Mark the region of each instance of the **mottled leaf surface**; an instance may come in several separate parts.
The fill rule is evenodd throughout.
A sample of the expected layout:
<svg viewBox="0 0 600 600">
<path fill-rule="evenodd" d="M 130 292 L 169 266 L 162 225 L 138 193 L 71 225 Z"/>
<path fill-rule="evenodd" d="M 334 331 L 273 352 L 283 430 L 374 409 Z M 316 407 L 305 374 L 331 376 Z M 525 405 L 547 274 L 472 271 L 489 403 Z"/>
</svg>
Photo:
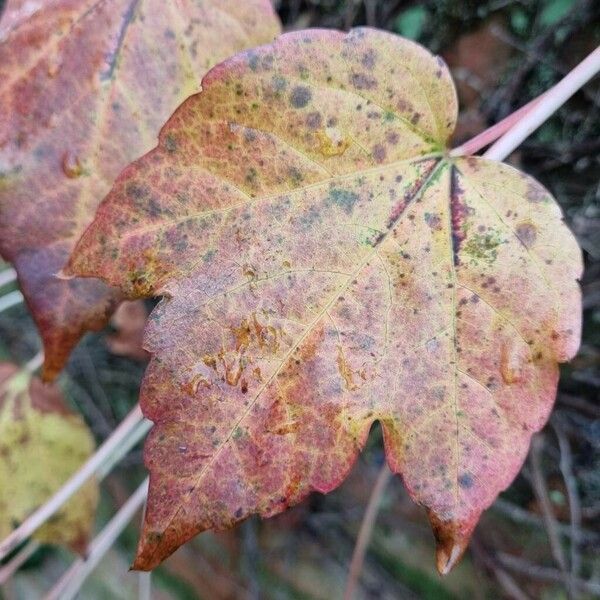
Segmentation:
<svg viewBox="0 0 600 600">
<path fill-rule="evenodd" d="M 545 423 L 555 397 L 559 363 L 576 353 L 580 332 L 580 252 L 555 202 L 539 184 L 511 167 L 480 158 L 449 159 L 444 148 L 457 120 L 455 91 L 446 66 L 419 46 L 384 32 L 361 29 L 348 33 L 313 31 L 285 35 L 272 45 L 239 55 L 213 69 L 203 80 L 203 92 L 185 102 L 162 130 L 159 147 L 124 170 L 74 253 L 69 272 L 101 277 L 131 297 L 166 296 L 150 317 L 145 346 L 153 354 L 140 397 L 145 415 L 156 423 L 144 451 L 151 476 L 149 504 L 135 567 L 148 570 L 200 530 L 228 527 L 254 513 L 271 516 L 300 501 L 311 491 L 329 492 L 344 480 L 376 419 L 382 424 L 388 464 L 404 481 L 412 497 L 427 509 L 438 543 L 438 568 L 445 573 L 460 557 L 481 513 L 518 473 L 532 434 Z"/>
<path fill-rule="evenodd" d="M 60 371 L 75 344 L 85 332 L 103 327 L 121 295 L 98 280 L 59 281 L 55 276 L 120 171 L 132 160 L 154 147 L 160 126 L 184 99 L 199 89 L 200 79 L 212 65 L 247 47 L 270 41 L 278 32 L 278 23 L 268 0 L 180 0 L 173 2 L 150 0 L 10 0 L 0 26 L 0 253 L 15 265 L 25 297 L 43 338 L 45 350 L 44 378 L 51 379 Z"/>
<path fill-rule="evenodd" d="M 0 539 L 3 539 L 35 510 L 51 497 L 90 456 L 95 448 L 93 436 L 81 418 L 66 408 L 61 392 L 54 384 L 46 384 L 12 364 L 2 363 L 0 367 Z M 45 524 L 34 534 L 34 538 L 44 543 L 65 544 L 82 554 L 85 550 L 89 535 L 93 527 L 98 497 L 98 487 L 96 481 L 90 481 Z"/>
</svg>

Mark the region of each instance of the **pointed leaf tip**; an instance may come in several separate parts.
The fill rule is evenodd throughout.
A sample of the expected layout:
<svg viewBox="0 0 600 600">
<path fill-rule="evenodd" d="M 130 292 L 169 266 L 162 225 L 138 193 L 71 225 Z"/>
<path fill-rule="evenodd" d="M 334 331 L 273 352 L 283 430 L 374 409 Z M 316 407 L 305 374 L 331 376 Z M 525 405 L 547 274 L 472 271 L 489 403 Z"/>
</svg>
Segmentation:
<svg viewBox="0 0 600 600">
<path fill-rule="evenodd" d="M 436 566 L 439 573 L 444 576 L 448 574 L 461 559 L 468 546 L 470 538 L 477 520 L 473 520 L 472 524 L 450 520 L 445 521 L 440 519 L 430 511 L 428 515 L 433 530 L 436 542 Z"/>
<path fill-rule="evenodd" d="M 438 571 L 441 575 L 447 575 L 460 560 L 467 546 L 467 543 L 456 543 L 453 546 L 449 547 L 439 544 L 437 545 L 436 554 L 436 564 Z"/>
<path fill-rule="evenodd" d="M 143 533 L 140 537 L 135 557 L 130 569 L 133 571 L 151 571 L 176 550 L 180 544 L 174 541 L 175 538 L 165 532 L 152 531 L 144 527 Z"/>
</svg>

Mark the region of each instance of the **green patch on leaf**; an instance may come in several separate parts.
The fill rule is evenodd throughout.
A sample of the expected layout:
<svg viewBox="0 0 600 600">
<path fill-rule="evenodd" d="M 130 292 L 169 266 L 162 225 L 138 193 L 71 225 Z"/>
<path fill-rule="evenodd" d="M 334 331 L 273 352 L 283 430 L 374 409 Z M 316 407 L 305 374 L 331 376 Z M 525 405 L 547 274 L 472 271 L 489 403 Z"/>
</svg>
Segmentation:
<svg viewBox="0 0 600 600">
<path fill-rule="evenodd" d="M 329 191 L 328 201 L 342 208 L 347 214 L 351 213 L 356 203 L 359 199 L 359 195 L 352 191 L 339 188 L 334 188 Z"/>
<path fill-rule="evenodd" d="M 488 232 L 480 234 L 478 233 L 470 236 L 464 246 L 464 252 L 470 256 L 473 262 L 484 261 L 490 264 L 496 261 L 497 255 L 497 247 L 506 242 L 494 229 Z"/>
</svg>

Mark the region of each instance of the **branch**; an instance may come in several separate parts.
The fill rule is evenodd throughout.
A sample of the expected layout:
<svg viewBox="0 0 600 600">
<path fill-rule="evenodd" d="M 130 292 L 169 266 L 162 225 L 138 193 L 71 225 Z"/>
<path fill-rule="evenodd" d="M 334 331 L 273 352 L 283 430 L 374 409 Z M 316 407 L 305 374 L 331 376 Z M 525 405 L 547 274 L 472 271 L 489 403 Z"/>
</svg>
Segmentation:
<svg viewBox="0 0 600 600">
<path fill-rule="evenodd" d="M 543 528 L 544 524 L 542 518 L 502 498 L 497 498 L 490 510 L 495 510 L 501 513 L 517 523 L 539 528 Z M 582 528 L 579 532 L 580 537 L 580 541 L 590 545 L 597 544 L 600 542 L 600 535 L 595 532 L 586 530 Z M 570 537 L 572 533 L 570 525 L 565 524 L 558 522 L 557 527 L 558 531 L 566 537 Z"/>
<path fill-rule="evenodd" d="M 472 155 L 486 146 L 491 144 L 506 133 L 530 112 L 533 107 L 535 107 L 548 92 L 545 92 L 503 119 L 499 122 L 472 138 L 460 146 L 453 149 L 449 153 L 451 157 L 456 157 Z"/>
<path fill-rule="evenodd" d="M 21 303 L 24 299 L 22 294 L 19 290 L 15 290 L 1 297 L 0 298 L 0 313 Z"/>
<path fill-rule="evenodd" d="M 488 552 L 475 536 L 470 544 L 476 564 L 481 561 L 483 567 L 489 570 L 506 593 L 512 600 L 531 600 L 525 591 L 521 589 L 517 583 L 510 574 L 505 571 Z"/>
<path fill-rule="evenodd" d="M 556 434 L 558 440 L 560 452 L 560 461 L 559 465 L 563 478 L 567 492 L 570 513 L 571 529 L 570 551 L 571 559 L 571 577 L 577 577 L 581 569 L 581 557 L 579 549 L 581 537 L 582 514 L 581 509 L 581 504 L 577 487 L 577 480 L 574 474 L 572 456 L 570 445 L 566 435 L 558 423 L 554 421 L 551 423 Z"/>
<path fill-rule="evenodd" d="M 600 71 L 600 48 L 597 48 L 557 84 L 504 119 L 458 147 L 450 151 L 449 156 L 454 157 L 472 155 L 486 146 L 498 140 L 483 156 L 495 160 L 502 160 L 518 147 L 523 140 L 543 123 L 575 93 Z"/>
<path fill-rule="evenodd" d="M 16 271 L 12 268 L 8 268 L 0 272 L 0 287 L 7 285 L 15 281 L 17 277 Z"/>
<path fill-rule="evenodd" d="M 33 513 L 0 544 L 0 561 L 4 558 L 29 537 L 44 523 L 57 512 L 64 503 L 70 498 L 92 477 L 97 474 L 100 480 L 115 463 L 123 457 L 143 436 L 150 428 L 151 422 L 144 420 L 139 405 L 133 409 L 113 433 L 78 471 L 44 504 Z"/>
<path fill-rule="evenodd" d="M 556 583 L 565 583 L 565 576 L 559 571 L 552 568 L 540 566 L 526 561 L 518 557 L 505 553 L 498 553 L 497 558 L 504 567 L 518 573 L 524 574 L 528 577 L 541 581 Z M 595 596 L 600 595 L 600 582 L 596 581 L 589 581 L 573 578 L 572 583 L 576 589 Z"/>
<path fill-rule="evenodd" d="M 393 475 L 385 461 L 378 475 L 375 485 L 373 489 L 362 521 L 351 562 L 343 600 L 352 600 L 354 597 L 359 578 L 361 573 L 367 548 L 371 538 L 372 532 L 379 510 L 382 497 L 388 483 Z"/>
<path fill-rule="evenodd" d="M 138 572 L 138 600 L 151 600 L 152 592 L 152 578 L 151 580 L 152 573 L 151 571 L 145 572 Z"/>
<path fill-rule="evenodd" d="M 40 351 L 26 363 L 25 368 L 28 372 L 32 374 L 36 371 L 42 366 L 44 359 L 44 351 Z"/>
<path fill-rule="evenodd" d="M 598 47 L 580 63 L 556 85 L 550 89 L 536 105 L 528 112 L 526 116 L 493 145 L 483 156 L 493 160 L 503 160 L 512 152 L 535 130 L 543 123 L 574 94 L 600 71 L 600 47 Z"/>
<path fill-rule="evenodd" d="M 34 540 L 31 540 L 6 564 L 0 567 L 0 586 L 4 585 L 12 576 L 40 547 L 40 543 Z"/>
<path fill-rule="evenodd" d="M 539 435 L 532 438 L 530 460 L 532 475 L 532 482 L 535 494 L 541 508 L 552 554 L 561 572 L 566 576 L 567 569 L 567 565 L 560 538 L 558 531 L 557 522 L 553 510 L 552 505 L 541 468 L 541 454 L 544 443 L 543 438 Z"/>
</svg>

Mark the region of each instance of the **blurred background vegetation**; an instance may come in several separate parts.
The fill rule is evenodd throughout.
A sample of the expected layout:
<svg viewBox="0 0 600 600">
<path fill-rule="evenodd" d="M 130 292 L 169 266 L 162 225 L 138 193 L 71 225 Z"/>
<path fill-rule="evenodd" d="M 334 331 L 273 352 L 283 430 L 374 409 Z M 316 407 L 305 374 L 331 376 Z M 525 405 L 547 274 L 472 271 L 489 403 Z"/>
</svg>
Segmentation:
<svg viewBox="0 0 600 600">
<path fill-rule="evenodd" d="M 556 409 L 547 428 L 540 434 L 520 475 L 483 518 L 464 561 L 451 575 L 443 579 L 434 572 L 433 539 L 423 511 L 409 500 L 398 478 L 387 486 L 365 564 L 358 597 L 390 599 L 600 598 L 600 286 L 600 82 L 597 78 L 576 95 L 510 157 L 509 161 L 539 179 L 558 199 L 585 255 L 583 343 L 578 357 L 563 369 Z M 592 0 L 425 0 L 280 0 L 275 2 L 286 29 L 317 27 L 346 29 L 364 24 L 396 32 L 417 41 L 445 58 L 456 80 L 462 109 L 455 143 L 467 139 L 546 90 L 600 43 L 600 2 Z M 232 532 L 220 534 L 205 533 L 186 545 L 153 574 L 153 599 L 330 599 L 340 598 L 361 519 L 383 459 L 380 430 L 376 427 L 350 478 L 329 496 L 314 495 L 301 505 L 271 520 L 251 519 Z M 100 444 L 135 403 L 144 365 L 135 332 L 123 325 L 139 319 L 140 305 L 108 331 L 87 337 L 74 354 L 60 382 L 70 403 L 84 415 Z M 136 519 L 82 589 L 81 599 L 136 599 L 137 576 L 127 572 L 138 536 Z M 74 558 L 66 551 L 43 546 L 0 593 L 1 598 L 33 599 L 41 597 Z M 0 358 L 23 363 L 37 352 L 40 342 L 24 306 L 0 314 Z M 98 528 L 110 518 L 144 476 L 139 447 L 103 483 Z"/>
</svg>

